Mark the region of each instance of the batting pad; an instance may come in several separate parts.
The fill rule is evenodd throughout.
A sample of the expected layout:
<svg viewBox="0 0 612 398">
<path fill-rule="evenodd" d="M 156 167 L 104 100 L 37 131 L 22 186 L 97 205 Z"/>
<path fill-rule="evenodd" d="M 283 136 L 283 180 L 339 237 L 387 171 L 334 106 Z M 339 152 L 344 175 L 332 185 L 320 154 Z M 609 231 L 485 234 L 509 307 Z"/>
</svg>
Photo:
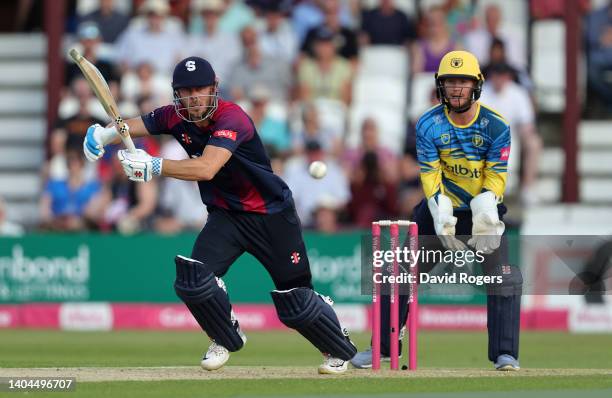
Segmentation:
<svg viewBox="0 0 612 398">
<path fill-rule="evenodd" d="M 208 270 L 202 262 L 181 256 L 175 256 L 176 270 L 176 280 L 174 286 L 176 294 L 186 305 L 203 330 L 218 344 L 224 347 L 231 352 L 239 350 L 245 344 L 237 330 L 239 323 L 233 323 L 231 317 L 231 306 L 228 295 L 222 287 L 213 273 Z"/>
<path fill-rule="evenodd" d="M 283 291 L 273 290 L 271 294 L 279 318 L 283 324 L 298 331 L 318 349 L 323 353 L 345 360 L 350 360 L 358 351 L 341 327 L 337 317 L 331 306 L 320 296 L 311 289 L 301 287 Z"/>
</svg>

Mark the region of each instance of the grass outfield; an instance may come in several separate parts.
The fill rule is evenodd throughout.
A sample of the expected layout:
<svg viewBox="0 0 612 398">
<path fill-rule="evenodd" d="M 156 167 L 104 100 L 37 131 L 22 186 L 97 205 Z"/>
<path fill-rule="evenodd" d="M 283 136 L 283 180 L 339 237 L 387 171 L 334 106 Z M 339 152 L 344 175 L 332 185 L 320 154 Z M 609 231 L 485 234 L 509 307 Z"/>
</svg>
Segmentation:
<svg viewBox="0 0 612 398">
<path fill-rule="evenodd" d="M 0 368 L 0 376 L 36 374 L 41 371 L 5 368 L 50 368 L 103 367 L 89 372 L 101 376 L 109 375 L 113 381 L 79 382 L 73 397 L 138 396 L 180 397 L 225 396 L 320 396 L 393 394 L 427 392 L 449 397 L 461 392 L 488 392 L 518 391 L 512 397 L 545 396 L 549 393 L 557 397 L 565 397 L 557 390 L 579 390 L 581 398 L 612 397 L 612 335 L 523 332 L 521 338 L 521 372 L 506 374 L 490 371 L 491 366 L 486 357 L 486 333 L 444 332 L 424 332 L 420 333 L 419 372 L 382 372 L 373 378 L 370 370 L 354 370 L 342 376 L 318 376 L 315 369 L 321 361 L 320 355 L 296 332 L 248 332 L 249 341 L 243 350 L 233 355 L 224 373 L 199 371 L 196 365 L 208 344 L 202 333 L 186 332 L 115 332 L 103 333 L 9 330 L 1 330 L 0 335 Z M 352 338 L 361 349 L 367 345 L 370 336 L 356 333 Z M 77 369 L 54 371 L 64 375 L 81 375 Z M 165 378 L 191 378 L 197 380 L 159 380 Z M 57 393 L 50 394 L 36 393 L 36 397 L 48 395 L 58 397 Z M 84 375 L 79 380 L 98 380 Z M 128 367 L 146 367 L 131 371 Z"/>
</svg>

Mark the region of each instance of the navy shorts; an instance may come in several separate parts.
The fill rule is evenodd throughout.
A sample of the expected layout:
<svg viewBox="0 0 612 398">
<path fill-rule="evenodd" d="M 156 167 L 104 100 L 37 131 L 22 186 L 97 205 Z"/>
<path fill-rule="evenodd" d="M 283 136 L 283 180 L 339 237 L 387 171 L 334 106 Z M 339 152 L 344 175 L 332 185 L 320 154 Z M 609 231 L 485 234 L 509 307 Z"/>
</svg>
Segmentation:
<svg viewBox="0 0 612 398">
<path fill-rule="evenodd" d="M 301 225 L 293 203 L 280 212 L 272 214 L 262 214 L 231 211 L 219 208 L 210 207 L 207 222 L 195 241 L 191 257 L 200 261 L 210 268 L 217 277 L 222 277 L 233 263 L 245 252 L 250 253 L 266 268 L 278 290 L 285 290 L 297 287 L 305 287 L 312 288 L 310 266 L 303 239 Z"/>
</svg>

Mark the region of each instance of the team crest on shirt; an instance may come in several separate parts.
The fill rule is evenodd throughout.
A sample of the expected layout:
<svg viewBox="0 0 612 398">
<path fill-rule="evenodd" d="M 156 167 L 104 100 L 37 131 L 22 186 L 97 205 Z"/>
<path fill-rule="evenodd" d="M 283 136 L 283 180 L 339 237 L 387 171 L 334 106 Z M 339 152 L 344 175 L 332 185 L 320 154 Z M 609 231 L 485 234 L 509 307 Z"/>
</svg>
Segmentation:
<svg viewBox="0 0 612 398">
<path fill-rule="evenodd" d="M 291 262 L 294 264 L 298 264 L 300 262 L 301 258 L 299 252 L 293 252 L 291 255 Z"/>
<path fill-rule="evenodd" d="M 442 144 L 449 144 L 450 142 L 450 135 L 449 133 L 445 133 L 440 136 L 440 137 Z"/>
<path fill-rule="evenodd" d="M 472 137 L 472 142 L 475 147 L 479 147 L 482 146 L 484 141 L 481 135 L 477 134 Z"/>
</svg>

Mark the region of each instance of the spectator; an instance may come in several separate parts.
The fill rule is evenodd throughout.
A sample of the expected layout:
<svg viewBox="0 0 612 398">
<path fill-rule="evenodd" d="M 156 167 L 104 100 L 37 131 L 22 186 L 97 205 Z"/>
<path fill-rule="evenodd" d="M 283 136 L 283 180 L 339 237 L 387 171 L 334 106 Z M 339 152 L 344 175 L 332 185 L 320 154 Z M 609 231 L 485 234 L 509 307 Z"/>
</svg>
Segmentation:
<svg viewBox="0 0 612 398">
<path fill-rule="evenodd" d="M 529 76 L 525 70 L 521 70 L 509 65 L 506 54 L 505 44 L 500 38 L 494 38 L 491 42 L 491 47 L 489 53 L 489 63 L 482 68 L 482 72 L 486 80 L 489 76 L 489 70 L 492 65 L 501 64 L 507 64 L 512 71 L 514 81 L 529 90 L 533 89 L 533 84 Z"/>
<path fill-rule="evenodd" d="M 338 55 L 348 60 L 356 61 L 358 53 L 358 45 L 356 33 L 351 29 L 342 25 L 339 16 L 339 10 L 340 4 L 336 1 L 324 2 L 322 8 L 324 12 L 324 18 L 323 23 L 309 30 L 304 41 L 301 49 L 302 53 L 311 57 L 316 57 L 316 51 L 315 47 L 317 42 L 321 35 L 332 35 L 331 40 L 335 48 Z"/>
<path fill-rule="evenodd" d="M 358 167 L 353 170 L 351 177 L 351 200 L 348 206 L 348 210 L 350 218 L 354 224 L 361 228 L 367 228 L 371 226 L 372 220 L 389 219 L 397 218 L 397 191 L 396 184 L 387 182 L 384 176 L 384 172 L 380 165 L 380 159 L 376 152 L 365 152 L 360 160 Z"/>
<path fill-rule="evenodd" d="M 254 87 L 260 85 L 266 86 L 271 92 L 271 97 L 279 101 L 283 102 L 287 100 L 291 84 L 291 80 L 290 65 L 282 60 L 269 57 L 262 53 L 259 45 L 258 34 L 255 28 L 248 26 L 241 32 L 241 36 L 243 56 L 242 60 L 233 67 L 228 84 L 230 84 L 230 93 L 232 98 L 238 101 L 250 96 L 250 90 Z"/>
<path fill-rule="evenodd" d="M 609 112 L 612 111 L 612 0 L 606 6 L 591 13 L 587 18 L 586 29 L 588 72 L 588 77 L 589 87 L 606 103 Z"/>
<path fill-rule="evenodd" d="M 403 12 L 396 8 L 393 0 L 381 0 L 379 7 L 364 12 L 361 21 L 361 26 L 360 41 L 361 45 L 407 45 L 416 39 L 416 31 L 414 22 Z"/>
<path fill-rule="evenodd" d="M 105 125 L 101 116 L 107 117 L 98 101 L 94 97 L 88 84 L 84 78 L 80 77 L 73 80 L 71 88 L 71 96 L 65 99 L 60 106 L 60 115 L 69 115 L 61 118 L 51 132 L 49 139 L 49 162 L 46 167 L 46 177 L 55 180 L 65 180 L 68 172 L 66 156 L 68 150 L 82 151 L 83 140 L 88 127 L 93 124 Z M 95 165 L 88 163 L 85 167 L 85 177 L 88 181 L 96 176 Z M 92 109 L 97 109 L 96 114 L 92 113 Z"/>
<path fill-rule="evenodd" d="M 475 28 L 477 22 L 475 18 L 475 2 L 458 0 L 447 0 L 443 7 L 447 15 L 447 23 L 450 28 L 451 36 L 457 38 L 462 38 L 469 32 Z"/>
<path fill-rule="evenodd" d="M 298 71 L 299 96 L 302 101 L 310 101 L 314 99 L 321 98 L 336 100 L 349 104 L 351 100 L 351 88 L 352 70 L 349 62 L 339 56 L 336 52 L 336 48 L 333 41 L 335 37 L 333 33 L 324 29 L 317 31 L 316 40 L 314 44 L 315 60 L 304 59 L 299 66 Z"/>
<path fill-rule="evenodd" d="M 171 86 L 171 81 L 168 75 L 156 73 L 152 65 L 147 63 L 143 63 L 135 67 L 134 71 L 126 72 L 123 76 L 121 83 L 121 93 L 124 100 L 136 102 L 139 97 L 150 97 L 155 107 L 172 102 L 173 98 Z"/>
<path fill-rule="evenodd" d="M 217 75 L 220 79 L 220 88 L 223 93 L 227 93 L 229 89 L 227 86 L 232 67 L 240 60 L 240 42 L 236 33 L 227 33 L 220 31 L 219 26 L 220 18 L 226 8 L 222 0 L 208 0 L 200 4 L 200 12 L 205 23 L 205 29 L 203 35 L 190 35 L 187 45 L 184 49 L 184 56 L 199 56 L 209 61 L 212 65 Z"/>
<path fill-rule="evenodd" d="M 0 198 L 0 237 L 19 237 L 24 234 L 24 230 L 22 226 L 16 223 L 12 222 L 7 219 L 6 210 L 6 206 L 1 196 Z"/>
<path fill-rule="evenodd" d="M 313 215 L 314 221 L 314 229 L 321 233 L 332 234 L 339 232 L 339 221 L 338 223 L 339 213 L 342 209 L 342 204 L 337 199 L 332 196 L 323 195 L 319 200 Z"/>
<path fill-rule="evenodd" d="M 412 73 L 429 72 L 433 73 L 437 71 L 440 61 L 445 54 L 459 48 L 450 34 L 446 20 L 446 15 L 444 9 L 440 7 L 433 7 L 426 12 L 424 18 L 424 25 L 425 33 L 424 38 L 417 41 L 413 46 Z"/>
<path fill-rule="evenodd" d="M 361 131 L 361 144 L 356 148 L 347 150 L 343 156 L 343 166 L 348 174 L 360 167 L 360 163 L 366 153 L 371 152 L 376 154 L 378 159 L 377 165 L 382 171 L 382 173 L 388 181 L 393 183 L 397 182 L 397 158 L 389 147 L 385 147 L 379 140 L 380 139 L 377 122 L 372 118 L 367 118 L 362 122 Z"/>
<path fill-rule="evenodd" d="M 112 92 L 116 92 L 117 87 L 120 77 L 115 69 L 114 65 L 110 62 L 99 57 L 99 49 L 101 41 L 99 26 L 92 22 L 86 22 L 78 26 L 77 35 L 82 55 L 90 62 L 96 66 L 111 88 Z M 75 79 L 83 76 L 77 64 L 71 58 L 66 64 L 66 85 L 70 85 Z"/>
<path fill-rule="evenodd" d="M 74 231 L 86 229 L 88 219 L 93 213 L 92 204 L 94 197 L 100 192 L 100 184 L 96 181 L 87 181 L 84 172 L 84 160 L 79 150 L 69 150 L 66 155 L 68 168 L 68 174 L 67 179 L 50 179 L 46 185 L 40 203 L 41 219 L 44 226 L 53 230 Z"/>
<path fill-rule="evenodd" d="M 250 98 L 251 104 L 249 115 L 255 125 L 260 137 L 265 145 L 274 147 L 276 151 L 281 153 L 286 152 L 290 149 L 289 133 L 286 121 L 272 115 L 268 110 L 268 106 L 270 99 L 270 92 L 265 86 L 259 85 L 253 88 Z"/>
<path fill-rule="evenodd" d="M 512 80 L 513 76 L 511 67 L 506 64 L 491 65 L 490 72 L 490 77 L 483 87 L 481 99 L 482 103 L 499 112 L 508 122 L 511 128 L 512 140 L 511 152 L 508 164 L 508 175 L 507 192 L 516 193 L 519 181 L 515 177 L 521 169 L 522 175 L 520 179 L 520 191 L 521 199 L 524 205 L 529 205 L 537 203 L 538 199 L 535 192 L 535 186 L 538 169 L 538 162 L 542 146 L 542 141 L 536 130 L 533 105 L 526 90 Z"/>
<path fill-rule="evenodd" d="M 308 143 L 314 141 L 320 143 L 324 151 L 332 156 L 336 157 L 340 154 L 342 147 L 341 138 L 332 129 L 326 128 L 321 125 L 318 111 L 316 105 L 309 103 L 304 106 L 302 113 L 302 120 L 301 131 L 294 135 L 293 144 L 293 150 L 296 155 L 300 155 L 304 153 L 305 148 Z"/>
<path fill-rule="evenodd" d="M 163 178 L 161 182 L 161 192 L 159 204 L 161 214 L 155 219 L 155 231 L 163 233 L 176 233 L 186 230 L 192 231 L 199 230 L 206 220 L 207 213 L 206 208 L 203 204 L 200 197 L 196 182 L 182 180 L 171 178 Z M 167 141 L 163 143 L 161 151 L 161 156 L 166 159 L 180 160 L 188 158 L 186 153 L 178 141 L 170 137 Z"/>
<path fill-rule="evenodd" d="M 298 50 L 298 43 L 297 38 L 290 24 L 285 17 L 280 2 L 273 1 L 268 3 L 264 10 L 264 22 L 260 27 L 258 31 L 260 36 L 260 44 L 262 53 L 277 60 L 291 64 L 295 60 Z"/>
<path fill-rule="evenodd" d="M 299 43 L 303 43 L 306 36 L 309 30 L 322 24 L 324 20 L 324 14 L 323 10 L 326 2 L 334 2 L 338 10 L 339 18 L 342 26 L 354 26 L 353 19 L 350 10 L 337 0 L 302 0 L 292 9 L 292 24 Z"/>
<path fill-rule="evenodd" d="M 493 39 L 498 38 L 503 41 L 506 47 L 506 54 L 507 58 L 516 69 L 523 70 L 526 66 L 526 55 L 524 43 L 525 39 L 521 32 L 509 26 L 502 26 L 502 12 L 498 5 L 491 4 L 485 8 L 485 26 L 474 30 L 468 33 L 465 37 L 465 46 L 467 50 L 473 53 L 482 65 L 489 63 L 489 53 Z"/>
<path fill-rule="evenodd" d="M 92 213 L 94 218 L 103 230 L 114 229 L 124 234 L 130 234 L 151 228 L 158 197 L 158 185 L 154 180 L 146 184 L 139 184 L 128 180 L 117 157 L 113 156 L 109 159 L 112 163 L 112 172 L 109 181 L 105 183 L 99 199 L 92 205 Z"/>
<path fill-rule="evenodd" d="M 166 0 L 146 0 L 139 9 L 140 14 L 147 16 L 144 25 L 136 23 L 131 24 L 119 38 L 117 44 L 117 58 L 120 62 L 123 70 L 133 69 L 145 62 L 151 64 L 157 73 L 170 74 L 181 56 L 180 45 L 185 40 L 182 30 L 175 28 L 168 20 L 169 6 Z"/>
<path fill-rule="evenodd" d="M 106 43 L 114 43 L 128 25 L 130 20 L 129 16 L 117 11 L 114 6 L 114 0 L 100 0 L 98 9 L 82 17 L 80 23 L 87 22 L 93 22 L 99 27 L 102 39 Z"/>
<path fill-rule="evenodd" d="M 225 10 L 219 22 L 219 29 L 223 32 L 233 34 L 237 34 L 247 27 L 255 22 L 255 15 L 252 9 L 241 0 L 224 0 L 225 4 Z"/>
<path fill-rule="evenodd" d="M 306 152 L 305 156 L 292 159 L 286 163 L 284 178 L 293 193 L 297 211 L 302 223 L 308 227 L 312 227 L 314 223 L 313 214 L 320 202 L 321 198 L 332 197 L 338 201 L 338 207 L 344 207 L 350 198 L 349 184 L 348 180 L 341 167 L 332 159 L 326 157 L 324 152 L 318 142 L 309 142 L 306 147 Z M 328 168 L 327 175 L 322 179 L 317 180 L 311 177 L 308 170 L 310 163 L 316 160 L 321 160 L 326 162 Z"/>
</svg>

